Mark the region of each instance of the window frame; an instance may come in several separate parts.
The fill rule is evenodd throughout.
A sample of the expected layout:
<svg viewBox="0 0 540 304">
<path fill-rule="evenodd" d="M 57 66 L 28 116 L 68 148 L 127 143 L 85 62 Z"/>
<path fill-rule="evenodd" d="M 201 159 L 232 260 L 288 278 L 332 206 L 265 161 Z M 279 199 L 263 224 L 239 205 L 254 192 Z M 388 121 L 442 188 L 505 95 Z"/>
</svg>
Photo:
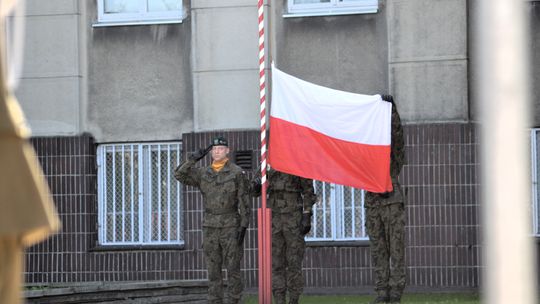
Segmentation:
<svg viewBox="0 0 540 304">
<path fill-rule="evenodd" d="M 182 23 L 184 10 L 183 7 L 183 0 L 178 0 L 181 2 L 181 6 L 180 10 L 177 10 L 165 12 L 149 12 L 146 3 L 147 0 L 139 0 L 139 13 L 105 13 L 105 0 L 97 0 L 97 16 L 98 18 L 97 23 L 93 24 L 94 27 L 105 26 L 137 25 L 154 24 L 161 24 Z"/>
<path fill-rule="evenodd" d="M 328 3 L 318 3 L 296 4 L 295 5 L 294 0 L 287 0 L 287 13 L 283 17 L 298 17 L 321 16 L 341 15 L 358 14 L 364 14 L 377 13 L 379 6 L 378 0 L 343 0 L 345 1 L 337 0 L 332 0 Z"/>
<path fill-rule="evenodd" d="M 540 237 L 539 220 L 539 208 L 540 206 L 538 188 L 538 169 L 537 167 L 539 154 L 538 156 L 537 141 L 537 134 L 540 133 L 540 128 L 532 128 L 530 134 L 531 160 L 531 196 L 532 194 L 531 201 L 532 229 L 532 234 L 536 237 Z"/>
<path fill-rule="evenodd" d="M 345 212 L 348 207 L 345 204 L 345 188 L 350 188 L 345 186 L 313 180 L 314 187 L 317 193 L 317 183 L 322 183 L 323 187 L 322 192 L 320 196 L 320 201 L 313 205 L 312 228 L 305 238 L 306 242 L 310 243 L 327 242 L 336 242 L 365 241 L 369 240 L 365 226 L 365 210 L 364 205 L 365 195 L 365 191 L 361 189 L 351 188 L 351 208 L 353 211 L 351 215 L 352 223 L 351 222 L 352 235 L 356 235 L 355 224 L 356 212 L 360 212 L 360 224 L 361 236 L 346 237 L 345 227 L 346 223 L 345 218 Z M 329 211 L 325 208 L 326 204 L 324 202 L 329 199 L 330 216 L 331 236 L 314 237 L 313 235 L 317 230 L 317 216 L 324 216 Z M 353 191 L 361 191 L 359 207 L 355 201 Z M 327 199 L 324 187 L 330 187 L 330 198 Z M 323 234 L 325 234 L 326 229 L 323 227 Z M 323 225 L 326 225 L 326 221 L 323 220 Z"/>
<path fill-rule="evenodd" d="M 183 201 L 182 186 L 174 179 L 172 167 L 180 162 L 182 155 L 182 142 L 169 142 L 121 143 L 111 143 L 98 145 L 96 161 L 97 165 L 98 193 L 98 245 L 105 247 L 120 247 L 139 246 L 143 247 L 162 246 L 183 246 L 185 242 L 184 237 Z M 129 152 L 131 161 L 129 164 L 131 185 L 128 190 L 131 201 L 131 210 L 125 208 L 126 198 L 126 171 L 125 156 L 121 159 L 122 167 L 121 172 L 122 184 L 121 188 L 122 220 L 122 240 L 117 240 L 116 213 L 116 206 L 118 202 L 116 191 L 112 192 L 113 220 L 112 230 L 113 240 L 108 240 L 107 210 L 108 206 L 108 182 L 107 178 L 111 178 L 114 186 L 118 177 L 114 174 L 116 163 L 115 158 L 118 151 L 123 154 Z M 168 156 L 166 160 L 169 165 L 174 161 L 174 165 L 167 166 L 167 175 L 169 179 L 169 184 L 166 191 L 168 200 L 166 213 L 167 217 L 167 239 L 162 240 L 162 224 L 161 195 L 158 194 L 158 210 L 152 210 L 152 195 L 153 191 L 151 173 L 154 163 L 152 156 L 152 151 L 157 151 L 158 174 L 157 183 L 161 184 L 161 175 L 162 165 L 161 151 L 167 151 Z M 174 233 L 171 224 L 171 184 L 176 182 L 176 211 L 176 233 L 177 239 L 170 238 Z M 158 214 L 158 241 L 152 241 L 154 231 L 152 220 L 153 214 Z M 131 240 L 126 240 L 126 227 L 125 220 L 127 216 L 131 216 Z M 107 176 L 108 172 L 106 162 L 108 153 L 112 154 L 112 176 Z M 137 219 L 134 215 L 135 202 L 137 202 Z M 176 158 L 172 160 L 172 151 L 176 151 Z M 162 150 L 162 146 L 168 146 L 167 150 Z M 134 228 L 135 224 L 135 219 L 138 225 L 137 229 Z M 136 187 L 138 193 L 134 193 L 135 183 Z M 137 153 L 137 161 L 133 160 Z M 125 214 L 127 209 L 131 215 Z M 134 182 L 135 174 L 137 178 Z"/>
</svg>

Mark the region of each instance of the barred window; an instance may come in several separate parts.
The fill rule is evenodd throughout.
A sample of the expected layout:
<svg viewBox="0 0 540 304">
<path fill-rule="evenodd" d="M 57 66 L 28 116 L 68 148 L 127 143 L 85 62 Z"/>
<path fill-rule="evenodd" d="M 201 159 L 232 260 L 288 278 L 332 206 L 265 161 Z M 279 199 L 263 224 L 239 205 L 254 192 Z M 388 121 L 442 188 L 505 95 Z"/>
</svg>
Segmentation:
<svg viewBox="0 0 540 304">
<path fill-rule="evenodd" d="M 100 145 L 97 150 L 98 170 L 98 203 L 99 243 L 103 245 L 138 245 L 183 244 L 181 190 L 180 184 L 174 179 L 173 170 L 180 160 L 181 156 L 181 143 L 113 144 Z"/>
<path fill-rule="evenodd" d="M 540 190 L 540 186 L 538 182 L 540 178 L 540 160 L 539 156 L 540 146 L 540 129 L 536 128 L 531 130 L 531 156 L 532 174 L 531 178 L 532 182 L 532 219 L 533 227 L 532 231 L 535 236 L 540 236 L 540 211 L 539 213 L 540 205 L 539 198 Z"/>
<path fill-rule="evenodd" d="M 315 192 L 321 200 L 313 206 L 312 229 L 306 237 L 306 241 L 335 241 L 364 240 L 368 239 L 365 229 L 364 210 L 363 206 L 364 200 L 364 191 L 362 190 L 340 185 L 332 184 L 319 181 L 314 181 Z"/>
</svg>

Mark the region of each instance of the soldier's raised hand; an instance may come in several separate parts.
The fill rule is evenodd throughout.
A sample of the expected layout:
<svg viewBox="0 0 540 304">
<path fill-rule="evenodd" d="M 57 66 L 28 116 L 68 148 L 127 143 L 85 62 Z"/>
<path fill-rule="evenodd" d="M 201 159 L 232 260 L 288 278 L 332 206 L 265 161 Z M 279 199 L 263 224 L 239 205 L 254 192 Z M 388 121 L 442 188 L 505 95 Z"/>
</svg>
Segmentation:
<svg viewBox="0 0 540 304">
<path fill-rule="evenodd" d="M 388 102 L 392 103 L 394 102 L 393 97 L 392 95 L 382 94 L 381 97 L 383 100 Z"/>
<path fill-rule="evenodd" d="M 206 155 L 212 148 L 212 144 L 205 149 L 200 149 L 192 154 L 190 157 L 190 159 L 192 159 L 196 161 L 199 161 L 206 156 Z"/>
</svg>

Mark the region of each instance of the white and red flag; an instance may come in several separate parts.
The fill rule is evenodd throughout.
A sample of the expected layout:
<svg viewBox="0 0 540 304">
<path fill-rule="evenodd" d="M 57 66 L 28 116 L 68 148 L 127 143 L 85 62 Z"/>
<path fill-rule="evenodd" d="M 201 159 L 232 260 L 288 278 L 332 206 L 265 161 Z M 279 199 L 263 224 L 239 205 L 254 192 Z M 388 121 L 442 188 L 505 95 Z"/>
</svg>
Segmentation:
<svg viewBox="0 0 540 304">
<path fill-rule="evenodd" d="M 373 192 L 385 192 L 393 190 L 390 175 L 391 128 L 391 103 L 383 101 L 380 95 L 364 95 L 330 89 L 301 80 L 272 67 L 272 99 L 270 121 L 269 163 L 276 170 L 303 177 L 359 188 Z"/>
</svg>

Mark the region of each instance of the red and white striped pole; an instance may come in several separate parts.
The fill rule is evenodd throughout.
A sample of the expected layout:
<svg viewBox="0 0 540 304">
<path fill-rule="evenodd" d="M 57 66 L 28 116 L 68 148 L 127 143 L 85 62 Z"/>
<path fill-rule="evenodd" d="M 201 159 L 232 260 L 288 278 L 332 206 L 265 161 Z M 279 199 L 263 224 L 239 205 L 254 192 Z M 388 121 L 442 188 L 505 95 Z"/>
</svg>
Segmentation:
<svg viewBox="0 0 540 304">
<path fill-rule="evenodd" d="M 265 64 L 265 49 L 264 0 L 258 0 L 258 18 L 259 40 L 259 73 L 260 95 L 260 115 L 261 161 L 261 181 L 262 185 L 261 206 L 258 210 L 258 246 L 259 286 L 259 304 L 271 304 L 271 225 L 271 210 L 266 207 L 266 196 L 267 184 L 266 169 L 267 165 L 266 158 L 267 147 L 266 142 L 266 93 Z"/>
</svg>

